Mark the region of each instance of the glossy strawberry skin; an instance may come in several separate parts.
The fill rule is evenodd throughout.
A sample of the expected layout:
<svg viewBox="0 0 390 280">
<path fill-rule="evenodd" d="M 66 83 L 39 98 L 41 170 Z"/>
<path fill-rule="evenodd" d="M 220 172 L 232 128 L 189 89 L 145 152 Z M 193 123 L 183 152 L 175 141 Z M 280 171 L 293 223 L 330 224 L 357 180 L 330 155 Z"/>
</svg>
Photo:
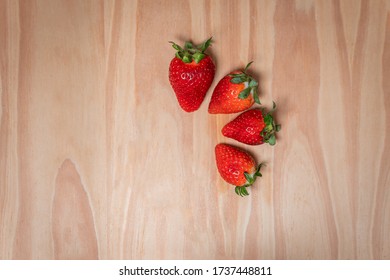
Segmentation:
<svg viewBox="0 0 390 280">
<path fill-rule="evenodd" d="M 250 145 L 259 145 L 265 143 L 267 143 L 272 146 L 276 144 L 276 133 L 281 130 L 281 124 L 276 124 L 273 115 L 272 115 L 276 108 L 275 102 L 273 102 L 273 106 L 271 110 L 267 112 L 263 109 L 252 109 L 242 113 L 233 120 L 226 124 L 222 129 L 222 134 L 226 137 L 234 139 L 242 143 Z"/>
<path fill-rule="evenodd" d="M 217 144 L 215 148 L 215 152 L 217 168 L 222 178 L 228 183 L 237 186 L 242 186 L 246 184 L 247 180 L 243 173 L 246 172 L 249 174 L 253 174 L 256 170 L 256 164 L 253 158 L 249 154 L 244 151 L 240 149 L 227 144 Z"/>
<path fill-rule="evenodd" d="M 241 73 L 243 72 L 239 71 L 234 71 L 224 77 L 219 81 L 214 90 L 211 100 L 209 104 L 208 112 L 211 114 L 227 114 L 241 112 L 251 107 L 255 103 L 254 99 L 250 94 L 246 99 L 241 99 L 237 96 L 248 86 L 246 83 L 235 84 L 231 82 L 232 77 L 229 75 Z"/>
<path fill-rule="evenodd" d="M 172 59 L 169 68 L 169 81 L 176 95 L 179 104 L 184 111 L 191 112 L 198 110 L 204 99 L 206 94 L 212 83 L 215 73 L 215 66 L 213 61 L 210 56 L 206 55 L 198 64 L 194 60 L 190 63 L 186 63 L 176 57 Z"/>
<path fill-rule="evenodd" d="M 265 126 L 262 110 L 258 109 L 253 109 L 245 112 L 241 114 L 233 120 L 225 125 L 222 129 L 222 134 L 226 137 L 231 138 L 243 143 L 250 145 L 259 145 L 264 143 L 264 140 L 261 134 L 266 125 Z"/>
</svg>

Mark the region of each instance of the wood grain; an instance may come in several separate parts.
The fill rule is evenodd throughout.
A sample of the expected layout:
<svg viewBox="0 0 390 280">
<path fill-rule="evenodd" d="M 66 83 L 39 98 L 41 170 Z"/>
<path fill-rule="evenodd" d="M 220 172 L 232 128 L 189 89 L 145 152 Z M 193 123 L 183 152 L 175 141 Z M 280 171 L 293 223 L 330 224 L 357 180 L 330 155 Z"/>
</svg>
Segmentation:
<svg viewBox="0 0 390 280">
<path fill-rule="evenodd" d="M 390 1 L 374 0 L 313 1 L 225 0 L 200 1 L 124 0 L 91 1 L 36 0 L 28 1 L 0 0 L 0 259 L 390 259 Z M 273 100 L 277 103 L 276 119 L 282 126 L 276 146 L 249 147 L 223 137 L 220 132 L 222 126 L 237 115 L 208 115 L 207 110 L 211 89 L 199 110 L 189 114 L 180 109 L 168 81 L 168 65 L 174 53 L 168 40 L 200 42 L 212 35 L 215 41 L 210 51 L 217 65 L 216 77 L 211 88 L 228 72 L 253 60 L 252 74 L 259 80 L 263 106 L 270 107 Z M 220 142 L 230 143 L 249 150 L 258 161 L 266 161 L 267 167 L 247 198 L 236 197 L 232 188 L 219 177 L 214 160 L 214 146 Z"/>
</svg>

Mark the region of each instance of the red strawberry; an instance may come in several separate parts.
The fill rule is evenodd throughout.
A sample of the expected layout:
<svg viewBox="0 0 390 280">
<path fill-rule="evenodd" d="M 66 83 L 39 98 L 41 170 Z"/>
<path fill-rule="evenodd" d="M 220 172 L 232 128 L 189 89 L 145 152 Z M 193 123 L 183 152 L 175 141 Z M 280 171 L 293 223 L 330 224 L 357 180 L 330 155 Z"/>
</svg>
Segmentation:
<svg viewBox="0 0 390 280">
<path fill-rule="evenodd" d="M 238 116 L 233 120 L 225 125 L 222 129 L 222 134 L 226 137 L 231 138 L 243 143 L 250 145 L 259 145 L 265 143 L 267 143 L 271 145 L 275 145 L 276 141 L 275 133 L 281 129 L 280 125 L 275 124 L 272 114 L 276 107 L 275 102 L 273 108 L 270 112 L 266 113 L 260 109 L 255 109 L 249 110 L 243 113 Z"/>
<path fill-rule="evenodd" d="M 221 79 L 215 88 L 209 105 L 208 112 L 212 114 L 225 114 L 241 112 L 251 107 L 255 102 L 261 104 L 258 95 L 258 82 L 246 73 L 246 71 L 252 62 L 251 62 L 241 71 L 235 71 Z"/>
<path fill-rule="evenodd" d="M 175 93 L 180 106 L 185 112 L 192 112 L 198 109 L 203 101 L 207 92 L 210 87 L 215 75 L 215 66 L 210 56 L 204 53 L 211 44 L 212 37 L 199 46 L 194 46 L 191 42 L 186 42 L 184 48 L 181 47 L 173 42 L 169 42 L 172 44 L 173 48 L 177 50 L 176 57 L 172 59 L 169 68 L 169 81 Z"/>
<path fill-rule="evenodd" d="M 227 144 L 217 144 L 215 148 L 216 163 L 219 172 L 222 178 L 227 182 L 236 186 L 235 191 L 239 196 L 245 196 L 249 194 L 246 188 L 252 185 L 255 181 L 257 177 L 261 176 L 260 169 L 263 164 L 256 166 L 255 160 L 246 152 L 240 149 Z"/>
</svg>

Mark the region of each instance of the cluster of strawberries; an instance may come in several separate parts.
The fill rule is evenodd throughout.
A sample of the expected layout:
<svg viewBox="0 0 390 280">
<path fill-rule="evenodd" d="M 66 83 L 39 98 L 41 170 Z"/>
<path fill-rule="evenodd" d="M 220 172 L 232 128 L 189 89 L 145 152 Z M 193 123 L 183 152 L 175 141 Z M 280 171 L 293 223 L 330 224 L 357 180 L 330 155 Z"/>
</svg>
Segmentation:
<svg viewBox="0 0 390 280">
<path fill-rule="evenodd" d="M 222 134 L 227 137 L 249 145 L 259 145 L 265 143 L 272 145 L 276 142 L 275 133 L 279 131 L 282 126 L 275 124 L 272 114 L 276 107 L 275 102 L 271 111 L 267 112 L 261 108 L 249 109 L 256 103 L 260 104 L 258 93 L 258 82 L 246 72 L 252 61 L 242 70 L 234 71 L 222 78 L 215 87 L 208 108 L 209 114 L 229 114 L 243 112 L 233 120 L 225 125 L 222 129 Z M 169 71 L 169 81 L 176 95 L 179 104 L 184 111 L 189 112 L 196 111 L 200 106 L 213 81 L 215 73 L 215 65 L 211 57 L 204 52 L 211 44 L 211 38 L 200 45 L 194 45 L 190 42 L 186 42 L 183 48 L 171 41 L 172 46 L 177 52 L 170 64 Z M 257 177 L 261 176 L 260 169 L 263 164 L 257 165 L 253 157 L 243 150 L 231 145 L 221 143 L 216 145 L 215 150 L 216 164 L 221 177 L 227 182 L 236 186 L 235 191 L 240 196 L 248 195 L 247 187 L 251 186 L 255 181 Z"/>
</svg>

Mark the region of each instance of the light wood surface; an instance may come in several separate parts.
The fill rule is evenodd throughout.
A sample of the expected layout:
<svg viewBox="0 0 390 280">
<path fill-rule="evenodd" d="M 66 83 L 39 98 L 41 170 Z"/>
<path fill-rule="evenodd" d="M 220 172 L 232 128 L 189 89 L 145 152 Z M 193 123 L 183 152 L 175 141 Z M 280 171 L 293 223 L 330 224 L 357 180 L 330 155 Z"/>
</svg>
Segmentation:
<svg viewBox="0 0 390 280">
<path fill-rule="evenodd" d="M 0 0 L 0 259 L 354 259 L 390 259 L 390 2 L 378 0 L 314 1 L 310 0 L 216 1 L 198 0 L 190 1 L 128 0 L 118 1 Z M 224 138 L 220 132 L 222 126 L 237 115 L 208 115 L 207 108 L 212 89 L 223 75 L 253 60 L 252 74 L 259 79 L 262 104 L 270 109 L 273 99 L 278 105 L 276 120 L 283 125 L 276 146 L 249 147 Z M 215 39 L 210 51 L 217 65 L 215 80 L 200 109 L 190 115 L 180 109 L 168 81 L 168 65 L 175 52 L 167 41 L 172 40 L 181 44 L 187 39 L 199 43 L 212 35 Z M 215 166 L 214 147 L 219 142 L 231 143 L 246 149 L 268 165 L 247 198 L 237 197 L 233 188 L 221 179 Z"/>
</svg>

